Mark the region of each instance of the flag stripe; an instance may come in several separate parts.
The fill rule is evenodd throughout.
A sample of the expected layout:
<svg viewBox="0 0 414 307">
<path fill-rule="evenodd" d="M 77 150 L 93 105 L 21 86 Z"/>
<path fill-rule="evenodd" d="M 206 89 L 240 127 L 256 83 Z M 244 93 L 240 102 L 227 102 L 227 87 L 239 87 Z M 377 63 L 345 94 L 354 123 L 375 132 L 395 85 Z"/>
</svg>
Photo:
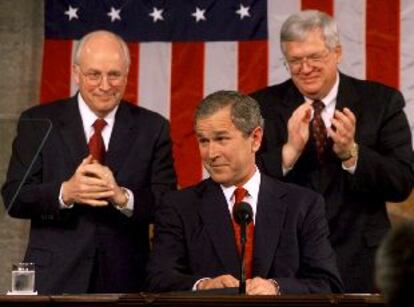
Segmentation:
<svg viewBox="0 0 414 307">
<path fill-rule="evenodd" d="M 334 4 L 333 0 L 302 0 L 302 10 L 309 9 L 314 9 L 322 11 L 332 16 L 334 11 Z"/>
<path fill-rule="evenodd" d="M 278 1 L 268 0 L 267 4 L 268 10 L 268 45 L 269 43 L 268 52 L 268 76 L 269 74 L 268 80 L 269 84 L 274 84 L 282 82 L 288 78 L 289 78 L 289 74 L 284 65 L 284 58 L 280 46 L 280 29 L 285 19 L 291 14 L 300 10 L 300 1 L 285 1 L 282 3 Z"/>
<path fill-rule="evenodd" d="M 366 19 L 366 26 L 367 30 L 366 34 L 367 64 L 367 79 L 379 81 L 397 88 L 399 87 L 399 43 L 400 27 L 399 29 L 400 18 L 399 14 L 400 8 L 399 0 L 367 0 Z"/>
<path fill-rule="evenodd" d="M 128 81 L 124 96 L 124 99 L 132 103 L 139 103 L 139 101 L 137 101 L 138 95 L 138 82 L 139 60 L 139 44 L 137 43 L 128 43 L 128 47 L 130 52 L 131 63 L 130 65 L 128 77 Z"/>
<path fill-rule="evenodd" d="M 238 43 L 234 42 L 213 42 L 205 44 L 205 55 L 204 88 L 204 95 L 207 95 L 213 92 L 224 89 L 227 90 L 237 90 L 237 77 L 238 71 L 237 67 L 238 61 L 238 48 L 237 50 Z"/>
<path fill-rule="evenodd" d="M 43 54 L 42 79 L 40 95 L 40 101 L 43 103 L 49 102 L 70 95 L 72 52 L 72 40 L 49 40 L 44 41 Z"/>
<path fill-rule="evenodd" d="M 340 27 L 339 33 L 343 55 L 340 66 L 340 71 L 345 71 L 349 74 L 355 77 L 365 79 L 365 22 L 365 0 L 336 0 L 335 3 L 334 12 L 337 23 Z"/>
<path fill-rule="evenodd" d="M 400 66 L 401 78 L 400 87 L 404 94 L 406 99 L 406 106 L 405 110 L 411 124 L 411 131 L 414 131 L 414 88 L 413 84 L 414 68 L 414 37 L 413 33 L 414 25 L 414 4 L 412 0 L 401 0 L 401 39 L 400 37 L 401 45 L 401 68 Z M 414 132 L 413 134 L 413 143 L 414 141 Z"/>
<path fill-rule="evenodd" d="M 157 42 L 150 43 L 140 43 L 140 56 L 139 75 L 138 79 L 139 85 L 139 105 L 147 108 L 159 113 L 167 118 L 170 118 L 170 107 L 171 71 L 171 65 L 172 61 L 171 56 L 171 43 Z"/>
<path fill-rule="evenodd" d="M 239 46 L 238 50 L 239 56 L 238 62 L 239 74 L 238 90 L 244 93 L 250 93 L 257 89 L 267 86 L 268 82 L 268 48 L 267 41 L 245 41 L 239 42 Z"/>
<path fill-rule="evenodd" d="M 204 43 L 173 43 L 172 50 L 172 68 L 171 91 L 171 133 L 174 140 L 173 149 L 175 165 L 178 175 L 178 184 L 183 187 L 193 184 L 199 180 L 202 176 L 201 167 L 201 160 L 199 156 L 198 147 L 193 130 L 193 120 L 194 110 L 196 106 L 203 97 L 204 51 Z"/>
</svg>

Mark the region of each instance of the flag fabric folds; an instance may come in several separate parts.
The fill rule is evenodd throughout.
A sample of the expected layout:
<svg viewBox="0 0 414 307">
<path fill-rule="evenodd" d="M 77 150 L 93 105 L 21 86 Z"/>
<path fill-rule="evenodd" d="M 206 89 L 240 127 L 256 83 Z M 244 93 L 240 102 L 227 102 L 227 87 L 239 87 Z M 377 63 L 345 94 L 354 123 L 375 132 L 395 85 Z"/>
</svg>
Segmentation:
<svg viewBox="0 0 414 307">
<path fill-rule="evenodd" d="M 202 168 L 196 140 L 193 131 L 193 118 L 195 106 L 206 95 L 220 89 L 237 90 L 246 93 L 285 80 L 288 76 L 280 49 L 279 34 L 281 25 L 288 15 L 303 9 L 319 9 L 333 15 L 338 23 L 344 56 L 340 67 L 341 71 L 358 78 L 376 80 L 397 88 L 403 92 L 407 102 L 406 112 L 413 127 L 414 119 L 414 35 L 410 32 L 414 25 L 414 4 L 407 0 L 213 0 L 45 0 L 45 35 L 41 84 L 41 104 L 75 94 L 77 89 L 71 78 L 72 55 L 79 39 L 85 34 L 93 30 L 104 29 L 117 33 L 128 42 L 132 58 L 128 84 L 125 97 L 128 101 L 158 112 L 170 120 L 174 146 L 173 150 L 179 185 L 183 187 L 196 183 L 206 175 Z"/>
</svg>

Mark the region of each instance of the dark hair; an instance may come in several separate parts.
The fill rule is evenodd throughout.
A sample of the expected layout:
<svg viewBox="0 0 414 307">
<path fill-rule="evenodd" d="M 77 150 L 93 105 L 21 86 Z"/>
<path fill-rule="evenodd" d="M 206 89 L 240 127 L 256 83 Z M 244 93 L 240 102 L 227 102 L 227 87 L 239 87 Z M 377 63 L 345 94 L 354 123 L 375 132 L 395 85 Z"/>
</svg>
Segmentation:
<svg viewBox="0 0 414 307">
<path fill-rule="evenodd" d="M 414 291 L 414 222 L 407 222 L 396 227 L 391 230 L 384 239 L 377 252 L 376 259 L 376 283 L 383 294 L 386 301 L 392 306 L 412 306 L 413 302 L 412 295 Z"/>
<path fill-rule="evenodd" d="M 260 108 L 256 100 L 255 100 L 249 96 L 243 94 L 236 91 L 228 91 L 222 90 L 213 93 L 204 98 L 199 104 L 196 109 L 194 122 L 195 126 L 199 120 L 210 116 L 223 108 L 230 106 L 231 108 L 231 118 L 234 125 L 239 130 L 245 135 L 250 135 L 253 130 L 258 127 L 263 128 L 263 119 L 260 112 Z"/>
</svg>

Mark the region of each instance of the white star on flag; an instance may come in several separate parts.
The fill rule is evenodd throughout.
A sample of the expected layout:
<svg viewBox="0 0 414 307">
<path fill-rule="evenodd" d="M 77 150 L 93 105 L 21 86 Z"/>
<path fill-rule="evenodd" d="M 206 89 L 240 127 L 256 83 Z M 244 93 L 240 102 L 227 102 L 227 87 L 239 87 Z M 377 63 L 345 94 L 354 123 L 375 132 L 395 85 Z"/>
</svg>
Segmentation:
<svg viewBox="0 0 414 307">
<path fill-rule="evenodd" d="M 153 7 L 153 12 L 148 15 L 151 16 L 153 18 L 153 22 L 155 23 L 159 20 L 164 20 L 163 16 L 162 15 L 162 14 L 164 10 L 162 9 L 158 9 L 155 7 Z"/>
<path fill-rule="evenodd" d="M 111 7 L 111 11 L 106 14 L 111 18 L 111 21 L 112 23 L 117 20 L 121 20 L 120 13 L 121 9 L 118 9 L 118 10 L 113 7 Z"/>
<path fill-rule="evenodd" d="M 200 21 L 204 20 L 205 21 L 206 19 L 205 14 L 206 10 L 205 9 L 201 9 L 198 7 L 196 7 L 196 11 L 195 12 L 191 14 L 196 20 L 197 24 Z"/>
<path fill-rule="evenodd" d="M 236 14 L 240 15 L 240 17 L 241 21 L 244 17 L 251 17 L 250 13 L 249 12 L 250 7 L 249 6 L 245 7 L 241 4 L 240 3 L 240 7 L 236 12 Z"/>
<path fill-rule="evenodd" d="M 68 10 L 64 12 L 65 15 L 69 15 L 68 16 L 70 22 L 72 19 L 79 19 L 78 15 L 77 14 L 78 8 L 73 8 L 70 4 Z"/>
</svg>

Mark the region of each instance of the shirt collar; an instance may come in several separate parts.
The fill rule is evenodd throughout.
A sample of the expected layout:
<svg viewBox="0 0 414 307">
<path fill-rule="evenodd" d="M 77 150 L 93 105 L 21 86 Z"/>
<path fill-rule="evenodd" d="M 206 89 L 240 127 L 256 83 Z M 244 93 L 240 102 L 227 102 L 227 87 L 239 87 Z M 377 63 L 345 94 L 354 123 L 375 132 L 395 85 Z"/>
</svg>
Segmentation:
<svg viewBox="0 0 414 307">
<path fill-rule="evenodd" d="M 340 77 L 339 74 L 338 70 L 336 73 L 336 80 L 333 86 L 326 96 L 321 99 L 325 106 L 326 107 L 336 102 L 336 99 L 338 94 Z M 305 96 L 305 101 L 312 101 L 315 100 L 308 97 Z"/>
<path fill-rule="evenodd" d="M 79 92 L 78 97 L 78 105 L 81 117 L 84 127 L 85 131 L 89 131 L 91 128 L 93 124 L 98 117 L 96 115 L 90 108 L 86 103 L 81 94 Z M 117 105 L 112 111 L 107 114 L 104 118 L 106 122 L 108 127 L 113 127 L 115 119 L 115 115 L 119 105 Z"/>
<path fill-rule="evenodd" d="M 256 167 L 256 170 L 252 177 L 242 186 L 247 190 L 249 196 L 253 198 L 256 204 L 257 200 L 261 181 L 260 173 L 258 169 Z M 222 185 L 220 185 L 227 202 L 229 203 L 233 201 L 232 197 L 233 199 L 234 192 L 237 187 L 233 185 L 233 186 L 226 187 Z"/>
</svg>

